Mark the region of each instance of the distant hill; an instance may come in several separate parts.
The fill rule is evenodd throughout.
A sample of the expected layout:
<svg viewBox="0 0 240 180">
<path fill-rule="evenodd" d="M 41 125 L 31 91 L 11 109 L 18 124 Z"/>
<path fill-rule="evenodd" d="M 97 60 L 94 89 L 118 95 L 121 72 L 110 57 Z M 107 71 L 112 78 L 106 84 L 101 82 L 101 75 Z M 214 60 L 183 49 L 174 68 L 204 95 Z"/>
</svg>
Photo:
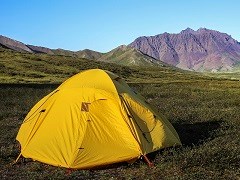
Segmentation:
<svg viewBox="0 0 240 180">
<path fill-rule="evenodd" d="M 41 53 L 52 54 L 53 55 L 54 54 L 53 50 L 50 49 L 45 47 L 35 46 L 31 45 L 27 45 L 27 47 L 31 49 L 32 52 L 37 53 Z"/>
<path fill-rule="evenodd" d="M 95 51 L 87 49 L 86 49 L 79 51 L 75 52 L 78 57 L 82 58 L 91 59 L 95 60 L 101 57 L 102 55 L 102 53 Z"/>
<path fill-rule="evenodd" d="M 240 63 L 240 44 L 229 35 L 228 34 L 204 28 L 201 28 L 196 31 L 188 28 L 177 34 L 173 34 L 165 33 L 154 36 L 143 36 L 138 38 L 132 42 L 129 46 L 139 50 L 141 52 L 164 62 L 186 70 L 203 71 L 227 71 L 231 70 Z"/>
<path fill-rule="evenodd" d="M 4 36 L 0 35 L 0 43 L 1 47 L 5 48 L 10 49 L 21 52 L 26 52 L 33 53 L 33 51 L 27 46 L 23 43 L 9 38 Z"/>
<path fill-rule="evenodd" d="M 7 37 L 0 35 L 0 47 L 13 50 L 19 52 L 38 53 L 42 53 L 52 55 L 59 55 L 76 57 L 90 59 L 95 59 L 99 58 L 102 54 L 102 53 L 95 51 L 94 51 L 87 49 L 80 51 L 73 51 L 61 49 L 52 49 L 45 47 L 38 46 L 32 45 L 27 45 L 23 43 Z"/>
<path fill-rule="evenodd" d="M 130 66 L 152 66 L 157 65 L 166 66 L 168 65 L 151 57 L 147 55 L 145 55 L 141 52 L 135 49 L 125 45 L 122 45 L 118 47 L 103 55 L 99 58 L 96 60 L 101 61 L 113 63 Z"/>
<path fill-rule="evenodd" d="M 52 50 L 56 56 L 57 55 L 68 56 L 77 57 L 76 53 L 73 51 L 63 49 L 59 48 L 57 49 L 52 49 Z"/>
<path fill-rule="evenodd" d="M 122 75 L 122 77 L 128 77 L 133 73 L 139 70 L 129 67 L 102 62 L 77 57 L 60 55 L 52 55 L 41 53 L 32 53 L 20 52 L 0 47 L 0 83 L 59 83 L 65 80 L 65 79 L 86 69 L 92 69 L 96 68 L 105 69 Z M 166 69 L 166 71 L 171 71 L 171 69 Z"/>
</svg>

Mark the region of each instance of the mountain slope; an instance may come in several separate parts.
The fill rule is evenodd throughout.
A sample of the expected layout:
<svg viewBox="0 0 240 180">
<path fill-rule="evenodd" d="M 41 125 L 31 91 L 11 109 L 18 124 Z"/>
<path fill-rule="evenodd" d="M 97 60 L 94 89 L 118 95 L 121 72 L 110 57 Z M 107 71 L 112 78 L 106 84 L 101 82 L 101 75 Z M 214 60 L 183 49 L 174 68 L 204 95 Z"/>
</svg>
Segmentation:
<svg viewBox="0 0 240 180">
<path fill-rule="evenodd" d="M 78 57 L 82 58 L 91 59 L 95 60 L 101 57 L 102 55 L 102 53 L 95 51 L 87 49 L 86 49 L 79 51 L 75 52 Z"/>
<path fill-rule="evenodd" d="M 73 51 L 63 49 L 59 48 L 57 49 L 52 49 L 53 53 L 56 55 L 68 56 L 77 57 L 76 53 Z"/>
<path fill-rule="evenodd" d="M 129 46 L 134 48 L 148 55 L 160 60 L 164 61 L 165 63 L 173 65 L 180 68 L 188 70 L 201 71 L 215 71 L 232 70 L 236 64 L 240 63 L 240 44 L 230 36 L 227 34 L 212 30 L 209 30 L 205 28 L 201 28 L 196 31 L 188 28 L 182 31 L 178 34 L 173 34 L 165 33 L 154 36 L 145 37 L 147 36 L 140 37 L 133 41 Z"/>
<path fill-rule="evenodd" d="M 26 52 L 33 53 L 33 51 L 23 43 L 12 39 L 4 36 L 0 35 L 0 45 L 4 48 L 10 49 L 21 52 Z"/>
<path fill-rule="evenodd" d="M 129 75 L 135 72 L 138 72 L 138 70 L 133 68 L 119 65 L 114 65 L 109 63 L 101 62 L 93 60 L 89 60 L 85 58 L 73 57 L 74 56 L 52 55 L 40 53 L 24 53 L 15 51 L 0 47 L 0 83 L 58 83 L 73 75 L 78 73 L 83 70 L 88 69 L 92 69 L 97 68 L 104 69 L 120 74 L 124 77 L 129 77 Z M 168 71 L 172 71 L 169 68 Z"/>
<path fill-rule="evenodd" d="M 153 66 L 155 65 L 166 66 L 168 65 L 151 57 L 147 55 L 145 55 L 139 51 L 135 49 L 125 45 L 122 45 L 118 47 L 103 55 L 99 58 L 96 60 L 101 61 L 113 63 L 130 66 Z"/>
<path fill-rule="evenodd" d="M 36 46 L 32 45 L 27 45 L 27 47 L 28 47 L 35 53 L 39 53 L 52 54 L 53 56 L 54 52 L 50 49 L 45 47 Z"/>
</svg>

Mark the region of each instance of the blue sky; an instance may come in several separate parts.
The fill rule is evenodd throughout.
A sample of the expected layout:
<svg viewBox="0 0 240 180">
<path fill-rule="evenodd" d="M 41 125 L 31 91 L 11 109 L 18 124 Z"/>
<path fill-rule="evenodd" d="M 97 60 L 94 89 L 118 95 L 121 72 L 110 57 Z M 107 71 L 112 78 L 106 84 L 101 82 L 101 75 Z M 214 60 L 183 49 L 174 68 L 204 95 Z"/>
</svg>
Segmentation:
<svg viewBox="0 0 240 180">
<path fill-rule="evenodd" d="M 166 32 L 173 33 L 177 33 L 189 27 L 195 30 L 201 27 L 204 27 L 229 34 L 235 39 L 240 41 L 240 17 L 239 12 L 240 4 L 240 0 L 187 0 L 183 1 L 175 0 L 164 0 L 166 1 L 157 0 L 64 0 L 1 0 L 0 7 L 0 34 L 20 41 L 25 43 L 53 48 L 60 48 L 72 50 L 82 50 L 86 48 L 102 52 L 106 52 L 122 44 L 129 44 L 136 38 L 140 36 L 147 36 L 159 34 Z"/>
</svg>

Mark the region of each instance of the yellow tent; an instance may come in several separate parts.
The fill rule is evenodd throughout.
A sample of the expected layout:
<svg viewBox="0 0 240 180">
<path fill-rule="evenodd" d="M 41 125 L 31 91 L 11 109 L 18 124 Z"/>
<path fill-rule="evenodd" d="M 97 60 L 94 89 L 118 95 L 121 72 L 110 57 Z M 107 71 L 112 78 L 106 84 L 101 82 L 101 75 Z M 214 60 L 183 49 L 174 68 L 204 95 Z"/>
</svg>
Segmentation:
<svg viewBox="0 0 240 180">
<path fill-rule="evenodd" d="M 143 97 L 136 93 L 118 76 L 108 71 L 97 69 L 93 69 L 84 71 L 68 79 L 55 90 L 51 93 L 39 101 L 30 111 L 23 122 L 18 133 L 17 138 L 21 145 L 21 155 L 25 157 L 56 166 L 60 166 L 70 168 L 86 169 L 118 162 L 129 161 L 134 161 L 142 155 L 167 147 L 181 144 L 178 134 L 168 120 L 150 106 L 150 105 Z"/>
</svg>

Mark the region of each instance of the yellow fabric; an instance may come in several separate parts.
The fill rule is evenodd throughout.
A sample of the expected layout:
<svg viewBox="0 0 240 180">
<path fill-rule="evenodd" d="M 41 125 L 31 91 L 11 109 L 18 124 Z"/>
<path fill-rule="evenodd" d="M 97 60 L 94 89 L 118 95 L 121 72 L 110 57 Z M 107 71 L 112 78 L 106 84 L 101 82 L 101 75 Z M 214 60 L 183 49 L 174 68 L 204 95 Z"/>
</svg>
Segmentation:
<svg viewBox="0 0 240 180">
<path fill-rule="evenodd" d="M 75 168 L 86 169 L 113 163 L 127 161 L 131 161 L 138 158 L 142 155 L 155 151 L 162 148 L 181 144 L 178 135 L 170 123 L 162 116 L 158 114 L 145 102 L 144 98 L 134 93 L 128 85 L 116 75 L 110 72 L 97 69 L 85 71 L 70 78 L 61 85 L 54 91 L 38 102 L 31 110 L 26 117 L 18 132 L 17 139 L 21 145 L 21 152 L 24 157 L 40 161 L 48 164 L 70 168 Z"/>
</svg>

